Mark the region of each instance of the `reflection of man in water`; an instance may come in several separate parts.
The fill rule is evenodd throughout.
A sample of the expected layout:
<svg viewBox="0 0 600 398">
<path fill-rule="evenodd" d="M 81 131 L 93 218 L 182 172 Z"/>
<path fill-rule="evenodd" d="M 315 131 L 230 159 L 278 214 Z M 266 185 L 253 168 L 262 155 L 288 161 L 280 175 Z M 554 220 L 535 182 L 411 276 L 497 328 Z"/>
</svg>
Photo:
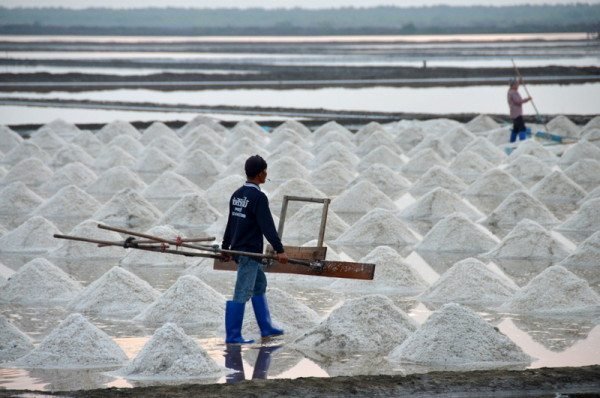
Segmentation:
<svg viewBox="0 0 600 398">
<path fill-rule="evenodd" d="M 521 81 L 514 78 L 510 80 L 510 87 L 507 94 L 507 99 L 510 112 L 510 117 L 513 122 L 513 128 L 511 132 L 510 143 L 515 142 L 518 134 L 520 140 L 524 140 L 526 137 L 526 127 L 523 118 L 522 104 L 526 103 L 532 100 L 532 98 L 528 97 L 523 100 L 519 93 L 518 89 Z"/>
</svg>

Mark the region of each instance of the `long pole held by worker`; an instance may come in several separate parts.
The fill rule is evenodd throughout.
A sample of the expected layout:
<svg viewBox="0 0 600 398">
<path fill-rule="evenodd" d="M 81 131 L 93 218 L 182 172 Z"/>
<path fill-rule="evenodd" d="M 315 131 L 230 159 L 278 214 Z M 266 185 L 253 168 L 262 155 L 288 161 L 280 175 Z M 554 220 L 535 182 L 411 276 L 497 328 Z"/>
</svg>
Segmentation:
<svg viewBox="0 0 600 398">
<path fill-rule="evenodd" d="M 531 98 L 531 103 L 536 113 L 537 118 L 538 122 L 543 124 L 546 132 L 548 132 L 548 129 L 539 112 L 534 102 L 532 97 L 525 84 L 523 77 L 520 72 L 514 60 L 515 59 L 510 58 L 520 83 L 522 84 L 525 91 L 528 97 Z"/>
</svg>

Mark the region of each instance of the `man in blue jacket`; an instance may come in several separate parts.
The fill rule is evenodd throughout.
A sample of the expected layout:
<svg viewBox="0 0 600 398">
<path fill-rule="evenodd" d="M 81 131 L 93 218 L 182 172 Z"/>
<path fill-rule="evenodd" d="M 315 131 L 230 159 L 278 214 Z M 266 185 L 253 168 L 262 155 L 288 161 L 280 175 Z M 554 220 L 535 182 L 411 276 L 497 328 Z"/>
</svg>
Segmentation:
<svg viewBox="0 0 600 398">
<path fill-rule="evenodd" d="M 267 175 L 267 162 L 257 154 L 248 158 L 245 163 L 247 182 L 232 194 L 229 205 L 229 216 L 222 244 L 222 249 L 259 253 L 263 253 L 263 234 L 276 252 L 277 261 L 286 264 L 288 259 L 276 230 L 270 210 L 267 196 L 260 190 L 260 185 L 265 183 Z M 251 299 L 257 322 L 261 331 L 261 336 L 266 337 L 284 334 L 282 329 L 275 328 L 272 324 L 268 306 L 265 295 L 267 282 L 262 263 L 257 258 L 245 256 L 235 256 L 234 258 L 238 266 L 236 283 L 233 298 L 226 303 L 225 323 L 227 344 L 237 344 L 252 343 L 254 340 L 245 340 L 241 334 L 246 302 Z"/>
</svg>

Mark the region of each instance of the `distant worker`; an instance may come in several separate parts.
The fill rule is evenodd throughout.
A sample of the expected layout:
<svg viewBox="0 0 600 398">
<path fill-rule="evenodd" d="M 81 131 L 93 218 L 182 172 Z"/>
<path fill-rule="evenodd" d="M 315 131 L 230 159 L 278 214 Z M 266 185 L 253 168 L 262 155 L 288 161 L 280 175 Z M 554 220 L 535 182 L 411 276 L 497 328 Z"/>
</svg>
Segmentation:
<svg viewBox="0 0 600 398">
<path fill-rule="evenodd" d="M 255 155 L 248 158 L 245 163 L 246 183 L 232 194 L 230 199 L 228 220 L 222 243 L 222 249 L 249 252 L 263 254 L 263 234 L 275 250 L 278 262 L 285 264 L 288 259 L 274 224 L 267 197 L 258 186 L 265 183 L 267 175 L 267 163 L 261 156 Z M 237 344 L 252 343 L 254 340 L 245 340 L 241 334 L 246 302 L 251 299 L 256 318 L 262 337 L 281 335 L 284 331 L 273 326 L 265 295 L 267 282 L 262 263 L 254 257 L 240 256 L 233 257 L 237 265 L 237 275 L 233 298 L 226 303 L 225 323 L 227 344 Z M 224 255 L 223 260 L 231 260 L 230 256 Z"/>
<path fill-rule="evenodd" d="M 510 81 L 510 87 L 507 94 L 507 99 L 510 113 L 510 117 L 513 122 L 513 128 L 511 131 L 510 141 L 511 143 L 515 142 L 518 134 L 520 140 L 525 140 L 527 135 L 528 130 L 525 125 L 523 118 L 523 113 L 522 104 L 526 103 L 532 100 L 531 96 L 523 99 L 522 98 L 518 91 L 521 82 L 520 79 L 512 78 Z"/>
</svg>

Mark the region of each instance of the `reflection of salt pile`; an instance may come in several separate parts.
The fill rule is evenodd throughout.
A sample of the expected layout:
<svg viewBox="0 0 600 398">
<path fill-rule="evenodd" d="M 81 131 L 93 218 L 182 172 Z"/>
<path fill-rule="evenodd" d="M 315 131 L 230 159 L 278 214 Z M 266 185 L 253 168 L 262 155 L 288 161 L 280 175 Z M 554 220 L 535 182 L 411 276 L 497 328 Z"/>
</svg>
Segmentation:
<svg viewBox="0 0 600 398">
<path fill-rule="evenodd" d="M 351 355 L 362 352 L 375 353 L 385 353 L 409 336 L 416 328 L 415 323 L 387 297 L 379 295 L 373 295 L 355 299 L 347 300 L 343 305 L 333 310 L 327 319 L 294 341 L 292 347 L 306 353 L 316 353 L 328 357 Z"/>
<path fill-rule="evenodd" d="M 447 167 L 447 162 L 440 157 L 432 148 L 427 148 L 412 155 L 409 161 L 401 167 L 400 171 L 406 176 L 410 178 L 417 178 L 419 177 L 432 167 L 436 165 Z"/>
<path fill-rule="evenodd" d="M 344 189 L 354 178 L 355 173 L 349 170 L 340 162 L 333 160 L 321 165 L 310 173 L 308 180 L 318 189 L 328 195 L 336 195 L 342 192 Z"/>
<path fill-rule="evenodd" d="M 40 187 L 40 190 L 46 194 L 52 195 L 62 188 L 68 185 L 74 185 L 84 190 L 97 180 L 97 175 L 90 169 L 86 166 L 78 162 L 70 163 L 56 170 L 51 178 Z"/>
<path fill-rule="evenodd" d="M 40 186 L 51 178 L 54 172 L 49 168 L 40 160 L 36 158 L 29 158 L 19 162 L 9 170 L 2 180 L 2 185 L 7 185 L 13 182 L 21 181 L 30 188 L 34 189 Z"/>
<path fill-rule="evenodd" d="M 212 207 L 203 195 L 191 193 L 184 196 L 169 208 L 158 221 L 159 224 L 168 224 L 185 232 L 191 234 L 202 232 L 217 220 L 221 215 L 218 210 Z"/>
<path fill-rule="evenodd" d="M 179 327 L 172 323 L 167 323 L 157 330 L 135 358 L 123 369 L 118 372 L 128 379 L 173 379 L 206 378 L 218 378 L 222 373 L 221 369 L 208 354 L 205 350 L 201 347 Z"/>
<path fill-rule="evenodd" d="M 23 266 L 10 278 L 0 291 L 0 301 L 33 304 L 43 304 L 69 301 L 82 289 L 81 285 L 60 269 L 46 259 L 40 258 L 36 258 Z"/>
<path fill-rule="evenodd" d="M 395 212 L 377 208 L 372 210 L 362 217 L 337 239 L 333 243 L 340 245 L 382 245 L 401 246 L 412 245 L 416 243 L 417 239 L 415 235 L 401 220 L 397 218 Z"/>
<path fill-rule="evenodd" d="M 54 224 L 42 217 L 38 216 L 34 216 L 29 219 L 18 227 L 4 235 L 0 239 L 0 251 L 7 252 L 42 252 L 53 249 L 59 245 L 58 240 L 53 238 L 53 234 L 61 234 L 61 232 Z"/>
<path fill-rule="evenodd" d="M 218 324 L 222 322 L 225 305 L 225 298 L 215 290 L 193 275 L 183 275 L 152 304 L 135 317 L 135 321 L 140 321 L 146 324 L 159 325 L 168 322 L 173 322 L 179 325 Z"/>
<path fill-rule="evenodd" d="M 548 268 L 534 278 L 525 286 L 518 290 L 512 298 L 499 307 L 499 310 L 520 313 L 557 314 L 569 314 L 575 312 L 596 310 L 600 308 L 600 296 L 592 290 L 587 282 L 561 266 L 556 265 Z"/>
<path fill-rule="evenodd" d="M 11 228 L 15 227 L 25 221 L 25 219 L 29 218 L 28 214 L 44 202 L 43 199 L 28 188 L 20 181 L 16 181 L 0 190 L 0 220 L 6 227 Z"/>
<path fill-rule="evenodd" d="M 448 365 L 481 368 L 497 367 L 509 364 L 523 364 L 531 362 L 531 358 L 506 336 L 489 324 L 480 316 L 471 310 L 458 304 L 450 303 L 435 311 L 419 329 L 391 352 L 387 359 L 393 362 L 401 362 L 405 361 L 443 366 Z"/>
<path fill-rule="evenodd" d="M 321 222 L 322 210 L 322 206 L 318 205 L 305 205 L 302 208 L 286 221 L 284 232 L 284 240 L 290 240 L 299 241 L 303 243 L 312 239 L 318 235 Z M 347 230 L 349 226 L 333 211 L 329 211 L 327 215 L 326 226 L 324 240 L 333 240 L 338 238 L 341 234 Z"/>
<path fill-rule="evenodd" d="M 369 263 L 376 264 L 374 279 L 371 281 L 364 281 L 346 280 L 338 279 L 328 287 L 333 290 L 358 291 L 383 291 L 407 294 L 424 290 L 428 285 L 418 272 L 407 263 L 403 259 L 395 250 L 387 246 L 378 246 L 359 261 L 362 263 Z"/>
<path fill-rule="evenodd" d="M 102 142 L 107 143 L 111 141 L 114 138 L 120 135 L 127 135 L 133 137 L 131 138 L 139 139 L 141 136 L 140 132 L 133 126 L 129 123 L 124 121 L 116 120 L 105 125 L 98 131 L 96 135 Z"/>
<path fill-rule="evenodd" d="M 531 187 L 546 176 L 551 173 L 551 168 L 536 157 L 528 154 L 523 154 L 513 159 L 509 164 L 504 171 L 510 174 L 527 187 Z"/>
<path fill-rule="evenodd" d="M 510 232 L 497 247 L 484 255 L 489 258 L 514 259 L 551 259 L 559 261 L 569 255 L 572 250 L 565 242 L 556 238 L 546 229 L 534 221 L 527 219 L 522 219 Z"/>
<path fill-rule="evenodd" d="M 100 222 L 123 228 L 143 229 L 148 227 L 156 222 L 162 214 L 159 210 L 143 198 L 140 194 L 128 188 L 118 192 L 95 213 L 92 217 Z"/>
<path fill-rule="evenodd" d="M 104 332 L 89 322 L 86 318 L 79 314 L 71 314 L 47 336 L 43 339 L 39 346 L 28 354 L 17 361 L 19 365 L 30 368 L 93 368 L 120 365 L 127 359 L 126 355 L 118 345 Z"/>
<path fill-rule="evenodd" d="M 562 168 L 565 168 L 571 165 L 580 160 L 587 159 L 600 160 L 600 148 L 597 147 L 584 140 L 577 143 L 566 150 L 560 158 L 559 163 Z"/>
<path fill-rule="evenodd" d="M 362 171 L 358 177 L 350 185 L 354 185 L 361 181 L 368 181 L 373 184 L 385 194 L 392 199 L 396 199 L 404 194 L 411 185 L 411 182 L 399 173 L 382 164 L 374 164 Z"/>
<path fill-rule="evenodd" d="M 494 167 L 491 163 L 476 153 L 469 151 L 461 151 L 447 168 L 455 175 L 461 178 L 465 183 L 469 184 L 476 180 L 481 175 Z"/>
<path fill-rule="evenodd" d="M 600 257 L 600 231 L 598 231 L 585 240 L 575 251 L 575 252 L 563 260 L 559 264 L 580 277 L 586 279 L 591 286 L 595 287 L 599 287 L 600 279 L 600 268 L 598 265 L 598 260 Z"/>
<path fill-rule="evenodd" d="M 74 226 L 87 219 L 97 211 L 100 206 L 99 202 L 79 188 L 73 185 L 69 185 L 61 189 L 50 198 L 34 210 L 31 215 L 44 217 L 55 224 L 60 229 L 66 231 L 70 231 Z"/>
<path fill-rule="evenodd" d="M 142 192 L 146 187 L 146 185 L 136 173 L 123 166 L 117 166 L 108 169 L 100 174 L 94 184 L 92 184 L 86 191 L 103 202 L 111 198 L 115 193 L 127 188 Z"/>
<path fill-rule="evenodd" d="M 580 209 L 563 223 L 555 229 L 566 234 L 576 240 L 583 240 L 585 239 L 600 229 L 600 198 L 596 198 L 583 203 Z"/>
<path fill-rule="evenodd" d="M 29 352 L 34 348 L 30 338 L 11 323 L 3 316 L 0 315 L 0 363 L 12 361 L 23 356 Z"/>
<path fill-rule="evenodd" d="M 76 296 L 70 304 L 70 309 L 75 311 L 95 313 L 102 316 L 115 317 L 129 317 L 138 314 L 147 306 L 158 298 L 159 292 L 154 289 L 146 282 L 142 280 L 133 274 L 119 267 L 114 267 L 88 286 Z"/>
<path fill-rule="evenodd" d="M 445 167 L 437 166 L 433 166 L 413 184 L 409 191 L 414 196 L 419 196 L 427 193 L 439 187 L 455 193 L 459 193 L 468 188 L 467 185 L 459 178 L 453 174 Z"/>
<path fill-rule="evenodd" d="M 379 208 L 390 210 L 396 210 L 396 206 L 393 201 L 373 184 L 367 181 L 362 181 L 348 189 L 337 197 L 331 202 L 331 209 L 343 217 L 347 214 L 351 222 L 355 220 L 372 209 Z"/>
<path fill-rule="evenodd" d="M 499 239 L 480 225 L 476 224 L 460 213 L 454 213 L 437 222 L 430 231 L 424 236 L 422 241 L 416 246 L 416 250 L 425 251 L 465 253 L 481 253 L 492 249 L 499 243 Z"/>
<path fill-rule="evenodd" d="M 401 217 L 408 220 L 417 220 L 428 221 L 434 223 L 452 213 L 461 213 L 474 221 L 484 216 L 476 208 L 462 200 L 458 195 L 450 192 L 443 188 L 437 188 L 420 198 L 414 203 L 406 207 L 401 213 Z"/>
<path fill-rule="evenodd" d="M 564 170 L 565 174 L 575 182 L 587 191 L 591 191 L 600 185 L 600 161 L 592 159 L 583 159 L 573 164 Z"/>
<path fill-rule="evenodd" d="M 495 208 L 483 222 L 484 223 L 493 227 L 505 228 L 515 226 L 521 220 L 527 218 L 536 222 L 544 226 L 554 225 L 559 222 L 556 218 L 543 204 L 523 190 L 513 192 L 507 197 Z"/>
<path fill-rule="evenodd" d="M 562 115 L 558 115 L 546 124 L 546 128 L 547 127 L 550 133 L 565 137 L 579 138 L 581 131 L 580 127 L 579 127 L 568 118 Z"/>
<path fill-rule="evenodd" d="M 482 262 L 474 258 L 468 258 L 456 263 L 437 280 L 430 288 L 418 298 L 423 301 L 449 303 L 449 302 L 462 303 L 479 303 L 486 304 L 503 302 L 512 296 L 519 286 L 506 277 L 498 275 L 492 271 Z"/>
<path fill-rule="evenodd" d="M 489 116 L 484 114 L 480 114 L 465 124 L 465 128 L 474 133 L 480 133 L 499 128 L 500 126 L 496 121 Z"/>
<path fill-rule="evenodd" d="M 564 214 L 568 214 L 578 208 L 577 203 L 585 197 L 586 193 L 583 189 L 568 177 L 561 171 L 555 170 L 540 181 L 530 189 L 532 196 L 544 203 L 554 214 L 559 216 Z"/>
<path fill-rule="evenodd" d="M 142 191 L 142 195 L 156 206 L 159 210 L 164 211 L 170 207 L 184 195 L 189 194 L 197 194 L 201 192 L 198 186 L 183 176 L 171 171 L 165 171 Z"/>
<path fill-rule="evenodd" d="M 164 253 L 158 256 L 156 252 L 148 251 L 140 251 L 133 249 L 128 251 L 119 264 L 126 267 L 135 266 L 172 266 L 185 267 L 189 266 L 191 262 L 195 261 L 193 257 L 187 257 L 179 255 Z M 174 241 L 183 234 L 168 225 L 161 225 L 159 226 L 155 226 L 146 231 L 146 234 L 165 239 Z"/>
</svg>

